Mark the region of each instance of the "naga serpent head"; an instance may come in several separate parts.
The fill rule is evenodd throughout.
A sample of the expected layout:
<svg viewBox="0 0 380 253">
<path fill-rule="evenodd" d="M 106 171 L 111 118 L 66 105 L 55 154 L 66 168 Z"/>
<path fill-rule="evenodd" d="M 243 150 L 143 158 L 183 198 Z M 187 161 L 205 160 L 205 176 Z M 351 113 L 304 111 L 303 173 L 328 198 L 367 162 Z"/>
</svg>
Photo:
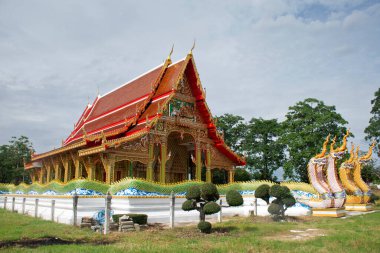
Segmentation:
<svg viewBox="0 0 380 253">
<path fill-rule="evenodd" d="M 368 152 L 364 155 L 360 157 L 358 156 L 359 150 L 359 146 L 356 152 L 356 157 L 358 160 L 360 164 L 366 164 L 371 160 L 372 154 L 373 149 L 376 144 L 376 143 L 374 140 L 369 148 Z"/>
<path fill-rule="evenodd" d="M 327 160 L 325 156 L 325 155 L 327 151 L 327 145 L 329 141 L 330 135 L 330 133 L 326 138 L 324 143 L 323 144 L 322 152 L 313 157 L 312 162 L 314 164 L 324 165 L 327 164 Z"/>
<path fill-rule="evenodd" d="M 349 130 L 349 128 L 343 138 L 343 142 L 341 146 L 335 149 L 334 148 L 336 141 L 336 135 L 334 138 L 331 144 L 330 145 L 330 155 L 335 159 L 341 159 L 343 156 L 346 150 L 347 140 L 347 138 L 350 132 Z"/>
<path fill-rule="evenodd" d="M 349 169 L 353 169 L 354 167 L 355 150 L 355 147 L 353 143 L 351 143 L 351 145 L 350 156 L 348 160 L 343 163 L 342 164 L 342 168 Z"/>
</svg>

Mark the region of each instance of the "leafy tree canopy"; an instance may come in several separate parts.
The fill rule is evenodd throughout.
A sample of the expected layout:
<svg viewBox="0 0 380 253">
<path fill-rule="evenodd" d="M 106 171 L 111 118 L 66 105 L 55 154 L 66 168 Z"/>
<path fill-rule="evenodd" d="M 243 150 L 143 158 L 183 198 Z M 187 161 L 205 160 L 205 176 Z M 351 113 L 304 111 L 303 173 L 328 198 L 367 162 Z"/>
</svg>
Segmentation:
<svg viewBox="0 0 380 253">
<path fill-rule="evenodd" d="M 314 98 L 308 98 L 303 101 L 298 102 L 293 106 L 289 107 L 289 111 L 286 115 L 286 119 L 283 123 L 283 132 L 281 137 L 281 141 L 286 147 L 286 152 L 288 156 L 284 164 L 284 177 L 299 181 L 308 182 L 307 169 L 307 164 L 310 158 L 320 152 L 324 140 L 328 134 L 335 135 L 337 136 L 337 140 L 340 141 L 347 130 L 345 126 L 348 122 L 337 112 L 335 106 L 331 106 L 325 105 L 323 101 L 318 100 Z"/>
<path fill-rule="evenodd" d="M 367 134 L 365 138 L 366 140 L 370 140 L 373 139 L 377 141 L 376 150 L 379 157 L 380 157 L 380 87 L 375 93 L 375 98 L 371 101 L 372 109 L 371 111 L 372 117 L 370 118 L 368 127 L 363 131 Z"/>
<path fill-rule="evenodd" d="M 21 136 L 19 138 L 13 137 L 9 142 L 9 144 L 3 145 L 0 146 L 0 183 L 11 183 L 18 184 L 22 182 L 30 183 L 30 179 L 27 172 L 25 172 L 23 163 L 25 159 L 26 162 L 30 161 L 30 150 L 33 150 L 32 145 L 28 138 L 29 137 Z"/>
<path fill-rule="evenodd" d="M 245 137 L 246 129 L 246 125 L 243 117 L 236 115 L 229 114 L 225 114 L 218 117 L 216 117 L 216 121 L 217 129 L 220 131 L 224 133 L 224 139 L 226 143 L 230 148 L 236 152 L 241 154 L 243 150 L 242 149 L 242 143 Z"/>
<path fill-rule="evenodd" d="M 281 167 L 284 161 L 284 145 L 278 140 L 281 133 L 281 124 L 277 122 L 277 119 L 266 120 L 261 118 L 252 118 L 249 123 L 244 148 L 247 154 L 247 165 L 253 172 L 254 179 L 261 180 L 270 180 L 274 181 L 278 179 L 274 176 L 274 172 Z"/>
</svg>

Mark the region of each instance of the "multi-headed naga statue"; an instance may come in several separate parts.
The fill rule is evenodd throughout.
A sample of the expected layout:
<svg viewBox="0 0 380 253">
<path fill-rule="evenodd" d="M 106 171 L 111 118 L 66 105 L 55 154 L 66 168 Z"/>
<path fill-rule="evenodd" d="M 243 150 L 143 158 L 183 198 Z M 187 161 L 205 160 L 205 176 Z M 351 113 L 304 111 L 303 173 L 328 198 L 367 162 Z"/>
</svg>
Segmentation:
<svg viewBox="0 0 380 253">
<path fill-rule="evenodd" d="M 358 156 L 359 150 L 359 146 L 357 149 L 355 158 L 353 176 L 355 184 L 358 186 L 363 193 L 363 202 L 361 203 L 365 204 L 369 202 L 370 200 L 371 192 L 370 187 L 366 184 L 362 178 L 361 173 L 361 167 L 367 163 L 371 160 L 372 154 L 373 149 L 377 142 L 373 142 L 369 149 L 369 151 L 364 155 L 360 157 Z"/>
<path fill-rule="evenodd" d="M 337 159 L 341 159 L 346 151 L 347 138 L 349 135 L 349 130 L 346 131 L 348 132 L 344 135 L 343 139 L 343 143 L 342 146 L 335 149 L 334 150 L 334 146 L 336 141 L 336 136 L 333 140 L 330 146 L 330 152 L 327 159 L 327 169 L 326 173 L 328 182 L 328 184 L 334 196 L 334 199 L 332 207 L 339 208 L 343 206 L 345 202 L 346 198 L 346 193 L 341 183 L 337 174 L 337 170 L 335 166 L 335 162 Z"/>
<path fill-rule="evenodd" d="M 348 160 L 342 163 L 339 169 L 339 175 L 344 188 L 348 194 L 346 198 L 346 204 L 358 204 L 363 203 L 363 193 L 359 187 L 357 185 L 354 180 L 353 175 L 353 171 L 354 171 L 357 158 L 355 152 L 355 147 L 352 143 L 351 146 L 350 156 Z M 359 174 L 360 176 L 360 171 Z"/>
<path fill-rule="evenodd" d="M 337 148 L 334 148 L 336 141 L 336 136 L 333 140 L 330 146 L 330 151 L 328 155 L 325 155 L 327 151 L 327 143 L 328 145 L 330 134 L 326 139 L 323 145 L 323 148 L 321 153 L 311 158 L 308 164 L 308 173 L 310 182 L 321 197 L 317 199 L 310 199 L 306 204 L 314 208 L 339 208 L 343 206 L 345 202 L 346 194 L 344 189 L 337 175 L 337 171 L 335 165 L 336 159 L 341 159 L 346 150 L 346 143 L 349 132 L 348 130 L 346 134 L 343 138 L 343 145 Z M 326 172 L 323 171 L 326 169 Z"/>
</svg>

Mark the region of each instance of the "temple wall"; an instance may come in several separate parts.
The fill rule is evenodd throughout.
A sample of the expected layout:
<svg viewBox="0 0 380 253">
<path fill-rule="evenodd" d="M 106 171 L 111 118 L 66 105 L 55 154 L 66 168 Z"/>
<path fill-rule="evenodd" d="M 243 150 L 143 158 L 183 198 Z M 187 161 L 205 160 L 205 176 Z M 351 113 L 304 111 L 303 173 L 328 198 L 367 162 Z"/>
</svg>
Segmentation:
<svg viewBox="0 0 380 253">
<path fill-rule="evenodd" d="M 158 222 L 160 223 L 169 224 L 170 199 L 166 197 L 162 198 L 156 197 L 149 198 L 135 197 L 120 197 L 114 196 L 112 200 L 111 208 L 114 214 L 135 213 L 143 213 L 148 215 L 148 223 L 154 223 Z M 51 210 L 52 200 L 55 200 L 55 204 L 54 221 L 67 224 L 73 224 L 73 201 L 72 197 L 60 196 L 42 197 L 30 196 L 26 196 L 25 215 L 34 216 L 35 212 L 35 199 L 39 198 L 38 213 L 37 217 L 47 220 L 51 220 Z M 96 212 L 105 208 L 105 197 L 78 197 L 78 211 L 77 215 L 79 224 L 82 217 L 87 216 L 91 216 Z M 224 217 L 237 215 L 242 216 L 249 216 L 254 210 L 254 198 L 251 196 L 244 196 L 244 205 L 239 207 L 222 208 L 222 212 Z M 186 199 L 182 197 L 176 197 L 175 204 L 175 223 L 186 222 L 197 222 L 199 218 L 199 213 L 195 211 L 186 212 L 181 209 L 182 204 Z M 6 209 L 12 210 L 12 198 L 15 197 L 15 211 L 21 214 L 22 208 L 23 196 L 13 195 L 5 195 L 0 195 L 0 208 L 4 208 L 4 197 L 7 196 L 7 200 Z M 292 207 L 287 210 L 286 214 L 290 216 L 296 216 L 309 215 L 311 210 L 301 207 Z M 260 199 L 258 199 L 257 211 L 259 216 L 265 216 L 269 215 L 266 203 Z M 216 221 L 218 214 L 207 215 L 207 220 Z M 226 203 L 225 197 L 221 197 L 223 203 Z"/>
</svg>

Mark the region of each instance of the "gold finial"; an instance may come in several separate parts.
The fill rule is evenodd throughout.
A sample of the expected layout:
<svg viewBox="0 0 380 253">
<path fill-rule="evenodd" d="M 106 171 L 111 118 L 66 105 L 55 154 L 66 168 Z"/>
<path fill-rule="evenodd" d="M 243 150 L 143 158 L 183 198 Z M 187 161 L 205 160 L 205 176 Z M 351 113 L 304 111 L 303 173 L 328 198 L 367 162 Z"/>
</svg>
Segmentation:
<svg viewBox="0 0 380 253">
<path fill-rule="evenodd" d="M 354 156 L 355 148 L 355 147 L 353 143 L 351 141 L 351 147 L 349 160 L 346 162 L 351 163 L 352 163 L 354 159 L 355 154 Z"/>
<path fill-rule="evenodd" d="M 189 53 L 191 56 L 195 47 L 196 41 L 195 38 L 191 49 Z"/>
<path fill-rule="evenodd" d="M 171 64 L 171 56 L 173 52 L 174 48 L 174 42 L 171 49 L 171 50 L 167 58 L 167 62 L 168 60 Z"/>
<path fill-rule="evenodd" d="M 84 138 L 87 138 L 87 133 L 83 125 L 82 130 L 82 131 Z"/>
<path fill-rule="evenodd" d="M 370 147 L 369 148 L 369 149 L 366 155 L 365 155 L 361 157 L 360 156 L 360 160 L 367 160 L 371 158 L 373 149 L 376 144 L 376 143 L 377 142 L 373 141 Z"/>
<path fill-rule="evenodd" d="M 344 152 L 346 149 L 347 139 L 348 135 L 349 137 L 350 131 L 348 128 L 347 131 L 343 138 L 343 142 L 341 147 L 338 149 L 336 150 L 339 151 Z"/>
<path fill-rule="evenodd" d="M 97 95 L 99 98 L 100 95 L 99 86 L 97 86 Z"/>
<path fill-rule="evenodd" d="M 334 148 L 336 142 L 336 138 L 337 138 L 335 135 L 330 145 L 330 152 L 334 152 L 335 151 Z"/>
<path fill-rule="evenodd" d="M 315 158 L 320 158 L 324 157 L 327 150 L 327 145 L 329 141 L 330 135 L 330 133 L 326 138 L 324 143 L 323 144 L 323 148 L 321 153 L 315 156 Z"/>
<path fill-rule="evenodd" d="M 87 105 L 90 105 L 90 96 L 87 96 Z"/>
</svg>

